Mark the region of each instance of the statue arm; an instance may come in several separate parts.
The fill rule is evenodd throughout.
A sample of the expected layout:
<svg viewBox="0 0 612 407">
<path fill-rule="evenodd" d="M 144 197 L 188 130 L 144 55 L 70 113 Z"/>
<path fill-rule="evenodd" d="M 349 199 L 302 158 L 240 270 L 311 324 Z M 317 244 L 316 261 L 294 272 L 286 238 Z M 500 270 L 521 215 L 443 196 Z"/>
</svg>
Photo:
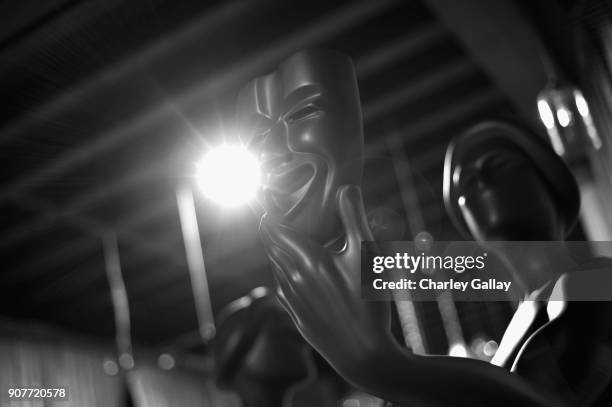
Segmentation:
<svg viewBox="0 0 612 407">
<path fill-rule="evenodd" d="M 406 406 L 468 406 L 472 407 L 487 406 L 560 406 L 564 405 L 552 395 L 535 388 L 519 376 L 504 369 L 479 360 L 441 356 L 417 356 L 391 342 L 385 348 L 375 352 L 370 352 L 367 358 L 356 359 L 356 364 L 337 365 L 337 369 L 348 381 L 365 391 L 387 400 Z"/>
<path fill-rule="evenodd" d="M 370 302 L 361 299 L 360 272 L 360 241 L 374 240 L 368 227 L 360 191 L 356 186 L 343 186 L 338 192 L 338 206 L 346 237 L 346 247 L 340 252 L 332 252 L 301 233 L 266 216 L 262 220 L 260 230 L 264 245 L 273 267 L 278 285 L 277 293 L 279 300 L 287 310 L 304 338 L 346 379 L 356 386 L 381 398 L 408 406 L 557 406 L 562 404 L 551 401 L 552 395 L 545 394 L 516 375 L 496 366 L 476 360 L 438 356 L 416 356 L 402 349 L 391 336 L 389 328 L 389 304 L 384 302 Z"/>
</svg>

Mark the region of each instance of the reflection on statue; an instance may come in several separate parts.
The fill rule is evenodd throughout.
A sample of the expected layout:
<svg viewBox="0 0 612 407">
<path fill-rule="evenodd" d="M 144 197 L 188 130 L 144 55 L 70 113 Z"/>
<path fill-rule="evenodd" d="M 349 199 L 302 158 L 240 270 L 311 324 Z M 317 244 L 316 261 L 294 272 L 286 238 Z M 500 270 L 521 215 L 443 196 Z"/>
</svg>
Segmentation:
<svg viewBox="0 0 612 407">
<path fill-rule="evenodd" d="M 276 72 L 255 80 L 240 93 L 239 118 L 250 132 L 245 141 L 261 155 L 268 177 L 261 201 L 266 213 L 261 222 L 261 235 L 278 282 L 278 297 L 293 319 L 302 335 L 345 379 L 367 392 L 403 405 L 448 406 L 555 406 L 585 399 L 585 394 L 598 395 L 610 376 L 602 365 L 593 365 L 593 358 L 602 356 L 602 328 L 610 325 L 590 318 L 604 315 L 594 303 L 584 311 L 569 302 L 543 325 L 538 325 L 539 311 L 525 327 L 522 316 L 508 328 L 513 340 L 521 329 L 525 335 L 515 340 L 516 345 L 501 345 L 500 350 L 508 355 L 499 365 L 509 366 L 512 361 L 515 374 L 500 366 L 477 360 L 439 356 L 416 356 L 398 345 L 389 332 L 389 308 L 387 303 L 362 301 L 360 294 L 360 241 L 373 239 L 366 218 L 359 186 L 362 161 L 361 119 L 356 81 L 349 59 L 327 51 L 305 51 L 290 57 Z M 446 160 L 445 195 L 454 220 L 478 240 L 562 240 L 574 221 L 579 203 L 577 189 L 570 173 L 550 150 L 511 126 L 500 126 L 487 137 L 463 136 L 451 146 Z M 574 278 L 565 273 L 571 264 L 566 253 L 554 253 L 554 266 L 561 277 L 556 284 L 571 284 Z M 546 294 L 555 283 L 541 279 L 530 280 L 534 293 L 530 299 L 547 299 Z M 592 345 L 583 360 L 571 355 L 567 350 L 576 343 Z M 583 378 L 601 371 L 606 372 L 593 380 L 571 380 L 563 366 L 572 366 L 570 374 Z M 538 266 L 515 263 L 515 269 Z M 508 132 L 521 133 L 506 137 L 493 137 Z M 528 253 L 536 260 L 543 260 L 539 253 Z"/>
</svg>

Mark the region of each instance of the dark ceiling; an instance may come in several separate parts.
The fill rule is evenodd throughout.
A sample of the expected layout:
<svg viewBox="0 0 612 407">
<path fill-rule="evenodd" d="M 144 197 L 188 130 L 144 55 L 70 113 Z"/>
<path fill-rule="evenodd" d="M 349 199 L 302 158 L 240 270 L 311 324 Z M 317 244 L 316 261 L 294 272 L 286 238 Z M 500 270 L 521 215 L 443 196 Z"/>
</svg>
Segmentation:
<svg viewBox="0 0 612 407">
<path fill-rule="evenodd" d="M 364 189 L 369 208 L 387 207 L 406 217 L 406 212 L 416 213 L 425 228 L 441 239 L 458 237 L 444 214 L 441 201 L 442 158 L 449 139 L 467 126 L 483 118 L 514 116 L 512 105 L 433 13 L 421 1 L 301 1 L 265 0 L 239 1 L 35 1 L 30 0 L 0 5 L 0 84 L 4 101 L 0 116 L 0 152 L 2 159 L 0 253 L 3 265 L 0 298 L 3 315 L 48 321 L 73 330 L 108 337 L 113 336 L 113 317 L 100 236 L 112 230 L 118 234 L 122 266 L 130 301 L 135 339 L 150 344 L 166 343 L 197 328 L 195 308 L 186 265 L 175 194 L 176 187 L 187 180 L 206 143 L 215 143 L 224 125 L 231 122 L 236 91 L 251 78 L 271 70 L 290 53 L 309 46 L 330 47 L 350 54 L 356 64 L 363 107 L 368 160 Z M 247 211 L 227 213 L 198 197 L 198 213 L 214 310 L 271 278 L 256 233 L 257 220 Z M 410 169 L 416 190 L 408 202 L 398 189 L 389 166 L 390 157 Z"/>
</svg>

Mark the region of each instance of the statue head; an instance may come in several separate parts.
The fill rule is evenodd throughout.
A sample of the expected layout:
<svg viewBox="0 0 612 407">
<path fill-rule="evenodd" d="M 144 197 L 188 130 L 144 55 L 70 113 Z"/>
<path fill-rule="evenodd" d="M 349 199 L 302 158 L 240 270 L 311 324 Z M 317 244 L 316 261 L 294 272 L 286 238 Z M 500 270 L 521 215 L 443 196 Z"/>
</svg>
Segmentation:
<svg viewBox="0 0 612 407">
<path fill-rule="evenodd" d="M 280 405 L 285 393 L 293 386 L 309 377 L 310 353 L 306 343 L 299 334 L 287 312 L 283 309 L 269 289 L 262 287 L 258 287 L 245 296 L 227 305 L 218 316 L 217 334 L 213 343 L 213 351 L 216 359 L 217 375 L 217 382 L 221 387 L 238 392 L 246 406 L 271 406 Z"/>
<path fill-rule="evenodd" d="M 455 224 L 465 237 L 481 241 L 563 240 L 575 223 L 580 203 L 579 192 L 573 175 L 551 148 L 535 135 L 513 124 L 498 122 L 485 122 L 474 127 L 452 141 L 448 148 L 444 166 L 444 198 L 447 211 Z"/>
<path fill-rule="evenodd" d="M 274 72 L 254 79 L 241 90 L 238 98 L 237 115 L 242 142 L 259 156 L 264 174 L 264 185 L 260 194 L 260 203 L 268 214 L 304 232 L 322 244 L 332 241 L 338 237 L 341 231 L 336 198 L 338 188 L 345 184 L 360 185 L 363 165 L 363 138 L 361 109 L 356 78 L 351 59 L 347 56 L 333 51 L 316 49 L 298 52 L 282 62 Z"/>
</svg>

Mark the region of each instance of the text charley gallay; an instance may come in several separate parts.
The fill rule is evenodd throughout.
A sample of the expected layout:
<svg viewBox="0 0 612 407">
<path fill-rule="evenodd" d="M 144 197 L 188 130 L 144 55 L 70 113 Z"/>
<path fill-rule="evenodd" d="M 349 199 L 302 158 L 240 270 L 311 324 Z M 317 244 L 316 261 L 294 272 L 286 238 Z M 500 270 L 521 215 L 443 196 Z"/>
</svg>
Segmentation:
<svg viewBox="0 0 612 407">
<path fill-rule="evenodd" d="M 385 281 L 382 279 L 373 279 L 373 288 L 376 290 L 455 290 L 464 292 L 469 288 L 475 290 L 502 290 L 506 292 L 510 289 L 512 282 L 506 281 L 501 281 L 493 278 L 484 280 L 478 278 L 467 281 L 459 281 L 452 279 L 445 281 L 437 281 L 431 278 L 423 278 L 419 280 L 413 280 L 404 278 L 397 281 Z"/>
<path fill-rule="evenodd" d="M 376 276 L 387 271 L 389 277 L 397 272 L 403 272 L 409 275 L 397 275 L 389 280 L 378 277 L 372 280 L 372 289 L 377 290 L 421 290 L 425 291 L 442 290 L 460 291 L 465 292 L 469 290 L 484 291 L 509 291 L 512 285 L 512 281 L 505 281 L 494 278 L 483 278 L 483 274 L 487 274 L 486 265 L 487 253 L 485 252 L 480 255 L 427 255 L 423 253 L 416 255 L 405 253 L 396 253 L 392 256 L 376 256 L 372 259 L 371 270 Z M 469 277 L 463 274 L 463 278 L 451 278 L 452 273 L 458 277 L 467 271 L 480 274 L 479 278 Z M 416 272 L 420 270 L 423 274 Z"/>
</svg>

